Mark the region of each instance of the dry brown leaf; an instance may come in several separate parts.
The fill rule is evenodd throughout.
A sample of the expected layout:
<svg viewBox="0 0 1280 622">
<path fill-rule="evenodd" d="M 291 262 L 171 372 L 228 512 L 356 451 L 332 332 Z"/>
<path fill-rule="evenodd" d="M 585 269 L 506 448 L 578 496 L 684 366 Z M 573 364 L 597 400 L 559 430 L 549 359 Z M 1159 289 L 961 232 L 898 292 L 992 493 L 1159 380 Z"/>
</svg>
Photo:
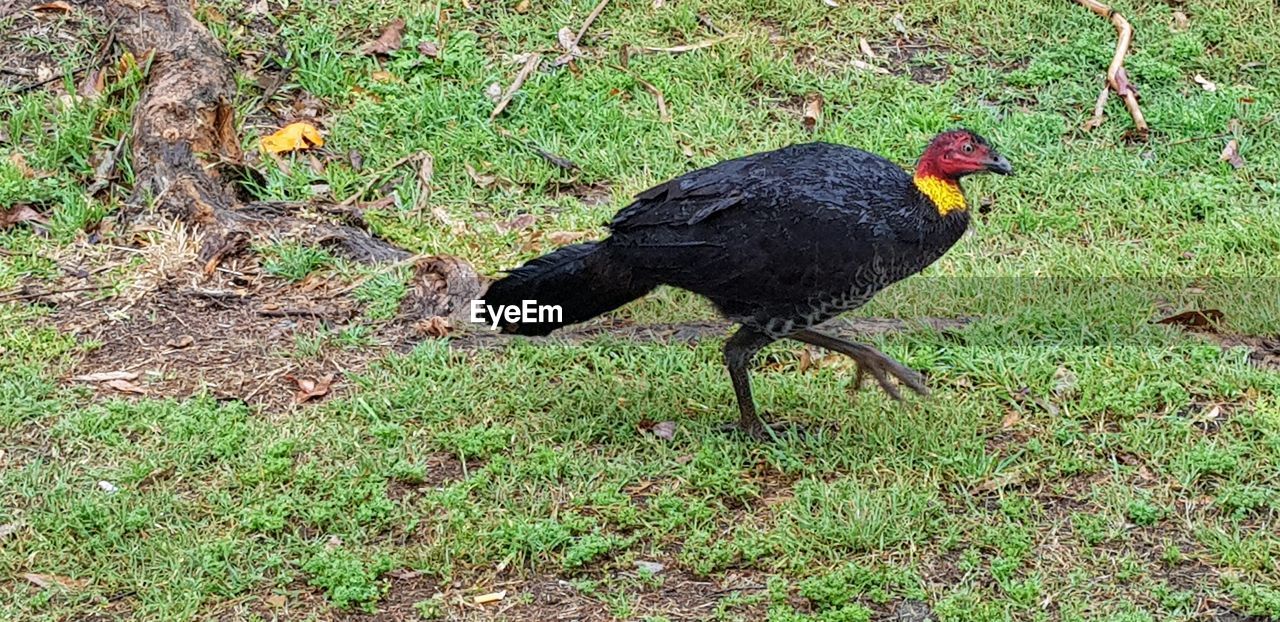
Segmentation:
<svg viewBox="0 0 1280 622">
<path fill-rule="evenodd" d="M 287 601 L 283 595 L 271 595 L 264 598 L 264 602 L 273 608 L 278 609 L 284 607 Z"/>
<path fill-rule="evenodd" d="M 1157 320 L 1157 324 L 1175 325 L 1190 328 L 1207 328 L 1219 323 L 1226 317 L 1222 311 L 1215 309 L 1206 309 L 1204 310 L 1193 310 L 1180 313 Z"/>
<path fill-rule="evenodd" d="M 674 421 L 664 421 L 655 424 L 651 430 L 652 433 L 657 437 L 664 440 L 673 440 L 676 428 L 676 425 Z"/>
<path fill-rule="evenodd" d="M 300 404 L 305 403 L 313 399 L 322 397 L 326 395 L 330 392 L 331 386 L 335 378 L 335 374 L 329 373 L 317 379 L 303 378 L 299 378 L 292 376 L 286 376 L 294 382 L 298 389 L 294 397 L 294 402 Z"/>
<path fill-rule="evenodd" d="M 440 54 L 440 50 L 438 44 L 432 41 L 426 40 L 418 44 L 417 48 L 420 53 L 430 58 L 439 58 Z"/>
<path fill-rule="evenodd" d="M 387 572 L 386 576 L 399 580 L 408 580 L 416 578 L 422 575 L 422 573 L 408 568 L 402 568 L 396 569 Z"/>
<path fill-rule="evenodd" d="M 434 172 L 434 157 L 429 153 L 423 151 L 420 155 L 421 162 L 418 170 L 419 192 L 420 202 L 424 204 L 428 201 L 431 195 Z"/>
<path fill-rule="evenodd" d="M 393 73 L 383 70 L 375 70 L 370 75 L 375 82 L 384 83 L 396 82 L 397 78 Z"/>
<path fill-rule="evenodd" d="M 1054 384 L 1052 391 L 1055 396 L 1062 397 L 1072 396 L 1076 391 L 1076 387 L 1078 383 L 1078 378 L 1076 374 L 1064 366 L 1060 366 L 1055 372 L 1054 377 Z"/>
<path fill-rule="evenodd" d="M 803 124 L 806 130 L 812 132 L 821 120 L 824 99 L 820 93 L 812 93 L 806 99 L 803 114 Z"/>
<path fill-rule="evenodd" d="M 432 317 L 420 320 L 414 324 L 414 330 L 417 335 L 421 337 L 426 337 L 439 338 L 447 336 L 452 331 L 452 324 L 449 318 L 440 316 L 432 316 Z"/>
<path fill-rule="evenodd" d="M 38 173 L 29 165 L 24 155 L 20 153 L 12 153 L 8 159 L 10 163 L 19 173 L 24 178 L 30 179 L 37 177 Z"/>
<path fill-rule="evenodd" d="M 31 573 L 26 573 L 21 576 L 29 582 L 41 588 L 45 589 L 55 586 L 70 590 L 83 588 L 89 583 L 85 580 L 78 580 L 63 576 Z"/>
<path fill-rule="evenodd" d="M 473 596 L 473 604 L 483 604 L 501 601 L 505 598 L 506 594 L 505 590 Z"/>
<path fill-rule="evenodd" d="M 176 349 L 183 349 L 189 347 L 194 344 L 194 338 L 190 335 L 181 335 L 179 338 L 167 341 L 165 346 Z"/>
<path fill-rule="evenodd" d="M 874 52 L 865 38 L 859 37 L 858 44 L 859 42 L 859 48 L 862 53 L 869 58 L 874 59 L 878 57 Z"/>
<path fill-rule="evenodd" d="M 93 100 L 100 96 L 105 89 L 106 69 L 99 68 L 88 72 L 84 80 L 78 85 L 77 92 L 78 94 L 88 100 Z"/>
<path fill-rule="evenodd" d="M 1181 11 L 1173 11 L 1173 29 L 1176 31 L 1182 31 L 1187 29 L 1189 24 L 1189 20 L 1186 14 Z"/>
<path fill-rule="evenodd" d="M 1011 410 L 1003 419 L 1001 425 L 1002 429 L 1007 430 L 1015 426 L 1020 422 L 1021 418 L 1020 414 L 1016 410 Z"/>
<path fill-rule="evenodd" d="M 528 12 L 531 8 L 531 4 L 530 0 L 520 0 L 514 8 L 515 12 L 519 14 L 524 14 Z"/>
<path fill-rule="evenodd" d="M 464 169 L 472 180 L 481 188 L 486 188 L 494 184 L 497 179 L 495 175 L 483 174 L 478 173 L 470 164 L 464 163 Z"/>
<path fill-rule="evenodd" d="M 366 44 L 359 49 L 362 55 L 387 55 L 399 49 L 402 45 L 403 34 L 405 29 L 405 20 L 397 18 L 387 25 L 381 34 L 377 39 Z"/>
<path fill-rule="evenodd" d="M 570 28 L 566 26 L 560 29 L 557 33 L 557 39 L 561 48 L 567 52 L 575 56 L 581 56 L 581 51 L 577 44 L 575 32 Z"/>
<path fill-rule="evenodd" d="M 71 378 L 72 381 L 92 383 L 105 382 L 115 380 L 120 380 L 131 381 L 138 378 L 139 374 L 133 372 L 123 371 L 112 371 L 108 372 L 100 372 L 82 375 Z"/>
<path fill-rule="evenodd" d="M 56 1 L 43 3 L 32 7 L 32 10 L 37 12 L 60 13 L 71 13 L 72 7 L 68 2 L 61 0 Z"/>
<path fill-rule="evenodd" d="M 587 237 L 588 233 L 584 232 L 555 231 L 549 234 L 546 238 L 555 245 L 566 245 Z"/>
<path fill-rule="evenodd" d="M 1231 138 L 1227 143 L 1221 153 L 1220 160 L 1228 162 L 1234 169 L 1239 169 L 1245 167 L 1245 162 L 1238 152 L 1239 146 L 1237 140 Z"/>
<path fill-rule="evenodd" d="M 823 0 L 823 2 L 827 7 L 832 8 L 837 8 L 840 6 L 836 0 Z"/>
<path fill-rule="evenodd" d="M 850 62 L 855 68 L 866 71 L 871 71 L 875 73 L 888 75 L 892 72 L 884 68 L 869 64 L 859 59 L 852 59 Z"/>
<path fill-rule="evenodd" d="M 18 531 L 21 527 L 21 525 L 17 523 L 9 523 L 5 524 L 0 524 L 0 542 L 1 542 Z"/>
<path fill-rule="evenodd" d="M 318 130 L 311 124 L 304 122 L 296 122 L 288 125 L 269 136 L 262 138 L 260 142 L 263 150 L 272 154 L 281 154 L 297 150 L 304 150 L 324 146 L 324 140 Z"/>
<path fill-rule="evenodd" d="M 144 388 L 137 385 L 127 380 L 119 379 L 115 379 L 102 383 L 106 386 L 119 392 L 138 395 L 147 395 L 148 391 Z"/>
<path fill-rule="evenodd" d="M 1193 78 L 1193 81 L 1200 85 L 1206 92 L 1216 92 L 1217 88 L 1216 84 L 1207 78 L 1200 74 L 1196 74 Z"/>
<path fill-rule="evenodd" d="M 25 222 L 33 222 L 41 224 L 46 224 L 47 220 L 41 215 L 29 206 L 25 204 L 17 204 L 8 209 L 0 208 L 0 230 L 11 227 L 17 224 Z"/>
<path fill-rule="evenodd" d="M 504 222 L 496 223 L 495 226 L 499 233 L 504 233 L 526 229 L 531 226 L 536 222 L 536 217 L 531 214 L 525 213 L 519 215 L 515 218 Z"/>
</svg>

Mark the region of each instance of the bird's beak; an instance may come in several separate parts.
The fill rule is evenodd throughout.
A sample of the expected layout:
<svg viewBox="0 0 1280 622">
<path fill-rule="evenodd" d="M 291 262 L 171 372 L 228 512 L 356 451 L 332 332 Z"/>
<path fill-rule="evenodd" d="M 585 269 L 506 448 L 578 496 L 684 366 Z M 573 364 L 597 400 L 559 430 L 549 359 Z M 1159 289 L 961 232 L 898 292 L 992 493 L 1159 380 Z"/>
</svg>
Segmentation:
<svg viewBox="0 0 1280 622">
<path fill-rule="evenodd" d="M 992 157 L 985 163 L 985 170 L 994 173 L 1004 175 L 1009 175 L 1013 174 L 1013 169 L 1011 165 L 1005 157 L 998 154 L 992 153 Z"/>
</svg>

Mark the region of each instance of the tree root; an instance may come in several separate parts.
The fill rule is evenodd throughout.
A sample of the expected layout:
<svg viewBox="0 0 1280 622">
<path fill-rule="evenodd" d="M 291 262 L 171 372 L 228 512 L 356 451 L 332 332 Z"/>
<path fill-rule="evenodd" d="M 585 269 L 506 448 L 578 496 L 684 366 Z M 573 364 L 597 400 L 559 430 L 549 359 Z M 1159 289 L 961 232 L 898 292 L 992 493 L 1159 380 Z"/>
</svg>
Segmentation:
<svg viewBox="0 0 1280 622">
<path fill-rule="evenodd" d="M 1124 62 L 1133 38 L 1133 28 L 1125 18 L 1109 6 L 1095 0 L 1073 0 L 1096 14 L 1108 19 L 1117 30 L 1117 41 L 1114 54 L 1106 75 L 1106 81 L 1111 90 L 1122 99 L 1133 120 L 1136 131 L 1144 138 L 1149 132 L 1149 127 L 1139 105 L 1137 89 L 1128 79 L 1124 67 Z M 1105 100 L 1105 92 L 1099 96 L 1099 104 L 1095 109 L 1095 114 L 1086 125 L 1087 130 L 1098 126 L 1101 121 L 1100 111 Z"/>
</svg>

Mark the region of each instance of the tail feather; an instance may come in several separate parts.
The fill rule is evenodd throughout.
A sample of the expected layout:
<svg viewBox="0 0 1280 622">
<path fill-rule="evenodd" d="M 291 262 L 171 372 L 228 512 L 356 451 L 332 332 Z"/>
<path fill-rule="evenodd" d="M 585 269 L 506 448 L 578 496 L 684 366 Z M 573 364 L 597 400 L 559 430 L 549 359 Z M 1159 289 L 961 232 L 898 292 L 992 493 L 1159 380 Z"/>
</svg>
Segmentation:
<svg viewBox="0 0 1280 622">
<path fill-rule="evenodd" d="M 487 307 L 496 309 L 529 304 L 558 306 L 561 311 L 560 315 L 540 318 L 545 321 L 504 323 L 503 332 L 527 335 L 545 335 L 562 326 L 582 322 L 617 308 L 648 293 L 656 285 L 633 273 L 629 267 L 611 258 L 608 249 L 601 241 L 568 246 L 533 260 L 509 272 L 508 276 L 493 283 L 485 293 L 484 302 Z"/>
</svg>

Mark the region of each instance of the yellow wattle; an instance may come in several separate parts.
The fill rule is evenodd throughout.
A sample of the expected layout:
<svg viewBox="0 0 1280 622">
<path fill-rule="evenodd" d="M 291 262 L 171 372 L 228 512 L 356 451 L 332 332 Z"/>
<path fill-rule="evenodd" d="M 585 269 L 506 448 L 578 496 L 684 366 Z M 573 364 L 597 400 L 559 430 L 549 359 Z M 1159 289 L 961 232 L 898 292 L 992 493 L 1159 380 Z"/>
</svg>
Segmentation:
<svg viewBox="0 0 1280 622">
<path fill-rule="evenodd" d="M 954 210 L 963 210 L 967 208 L 966 199 L 959 185 L 953 181 L 927 175 L 916 174 L 913 179 L 914 183 L 921 193 L 925 194 L 934 204 L 940 215 L 945 216 Z"/>
</svg>

